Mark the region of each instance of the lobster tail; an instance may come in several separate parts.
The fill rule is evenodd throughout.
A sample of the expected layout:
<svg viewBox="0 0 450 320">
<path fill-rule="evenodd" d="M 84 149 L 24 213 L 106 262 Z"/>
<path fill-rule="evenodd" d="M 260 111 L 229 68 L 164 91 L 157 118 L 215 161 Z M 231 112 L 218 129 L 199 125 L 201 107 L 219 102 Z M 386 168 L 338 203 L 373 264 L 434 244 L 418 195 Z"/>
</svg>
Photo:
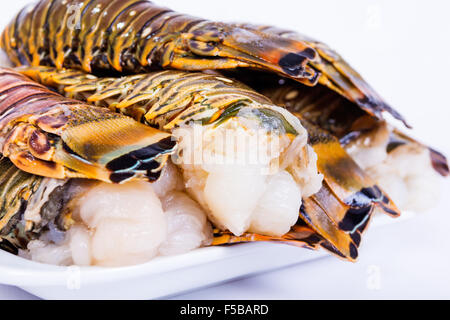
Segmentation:
<svg viewBox="0 0 450 320">
<path fill-rule="evenodd" d="M 22 215 L 27 207 L 30 196 L 36 192 L 42 184 L 43 178 L 31 175 L 18 169 L 5 157 L 0 160 L 0 193 L 2 196 L 2 200 L 0 204 L 0 248 L 16 255 L 19 248 L 26 249 L 26 244 L 33 235 L 26 232 L 27 226 L 18 227 Z"/>
<path fill-rule="evenodd" d="M 348 213 L 352 215 L 355 209 L 361 212 L 369 212 L 364 209 L 372 205 L 378 206 L 386 213 L 395 217 L 401 214 L 393 202 L 357 164 L 348 154 L 341 145 L 338 139 L 304 120 L 301 115 L 295 114 L 302 122 L 307 129 L 310 136 L 310 143 L 318 156 L 318 168 L 320 172 L 324 174 L 324 179 L 332 191 L 341 202 L 354 209 Z M 344 222 L 347 218 L 346 216 L 336 217 L 333 219 L 340 224 Z M 335 215 L 340 211 L 332 210 Z M 348 231 L 353 230 L 356 226 L 352 226 Z"/>
<path fill-rule="evenodd" d="M 1 118 L 0 123 L 3 132 L 2 147 L 3 155 L 9 157 L 14 164 L 25 171 L 35 174 L 61 179 L 73 177 L 83 177 L 118 183 L 134 178 L 145 178 L 153 181 L 157 179 L 160 170 L 170 154 L 174 152 L 176 143 L 170 139 L 170 135 L 141 124 L 128 117 L 111 112 L 103 108 L 92 107 L 63 97 L 29 80 L 20 74 L 6 70 L 0 70 L 0 94 L 5 97 L 0 103 Z"/>
<path fill-rule="evenodd" d="M 302 122 L 309 134 L 310 143 L 319 158 L 317 164 L 319 172 L 324 175 L 323 187 L 320 191 L 304 201 L 300 214 L 310 227 L 326 240 L 320 245 L 341 257 L 353 261 L 357 259 L 362 234 L 366 229 L 372 218 L 375 208 L 379 208 L 387 214 L 397 218 L 401 213 L 392 201 L 350 157 L 343 148 L 337 139 L 329 134 L 304 120 L 299 114 L 295 114 Z"/>
<path fill-rule="evenodd" d="M 8 54 L 15 65 L 43 65 L 81 69 L 87 72 L 123 72 L 136 73 L 157 68 L 169 68 L 187 70 L 232 69 L 237 67 L 252 68 L 273 71 L 295 79 L 308 85 L 316 85 L 320 74 L 308 66 L 308 62 L 318 57 L 316 51 L 304 42 L 229 24 L 211 22 L 201 19 L 176 13 L 169 9 L 157 6 L 149 1 L 128 0 L 58 1 L 43 0 L 33 7 L 24 8 L 4 31 L 1 38 L 1 46 Z"/>
<path fill-rule="evenodd" d="M 276 36 L 280 36 L 288 40 L 302 42 L 314 49 L 317 54 L 316 58 L 308 61 L 308 67 L 320 75 L 318 81 L 322 85 L 334 91 L 347 99 L 371 115 L 381 119 L 383 118 L 382 112 L 389 112 L 395 119 L 402 121 L 408 128 L 409 126 L 404 117 L 384 101 L 380 96 L 340 55 L 325 44 L 298 33 L 269 26 L 258 26 L 245 24 L 240 26 L 253 30 L 255 30 Z"/>
</svg>

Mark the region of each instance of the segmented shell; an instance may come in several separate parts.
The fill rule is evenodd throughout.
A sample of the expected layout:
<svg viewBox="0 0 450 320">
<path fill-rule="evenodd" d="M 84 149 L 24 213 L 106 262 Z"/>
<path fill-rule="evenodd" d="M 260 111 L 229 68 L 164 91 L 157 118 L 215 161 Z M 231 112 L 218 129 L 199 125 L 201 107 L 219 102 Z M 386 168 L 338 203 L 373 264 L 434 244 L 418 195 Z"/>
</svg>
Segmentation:
<svg viewBox="0 0 450 320">
<path fill-rule="evenodd" d="M 0 228 L 0 248 L 14 254 L 18 254 L 18 249 L 25 249 L 29 240 L 35 237 L 31 229 L 33 225 L 26 225 L 23 216 L 26 209 L 31 198 L 43 185 L 44 178 L 29 174 L 17 168 L 5 157 L 0 160 Z"/>
<path fill-rule="evenodd" d="M 246 107 L 254 110 L 255 114 L 263 121 L 273 118 L 282 126 L 285 133 L 297 135 L 298 125 L 281 113 L 271 109 L 272 104 L 270 100 L 237 82 L 220 76 L 201 73 L 190 73 L 179 71 L 166 71 L 115 78 L 98 78 L 73 70 L 58 70 L 48 67 L 36 67 L 34 68 L 21 68 L 19 71 L 37 81 L 49 86 L 53 86 L 66 96 L 115 110 L 132 117 L 137 120 L 164 130 L 171 130 L 178 126 L 192 122 L 196 122 L 204 124 L 218 124 L 238 114 L 240 110 Z"/>
<path fill-rule="evenodd" d="M 171 68 L 189 70 L 226 69 L 240 67 L 249 67 L 270 70 L 293 77 L 306 84 L 312 85 L 317 82 L 318 74 L 306 65 L 309 60 L 315 58 L 317 54 L 313 49 L 301 41 L 291 40 L 250 29 L 223 23 L 218 23 L 177 13 L 156 5 L 149 1 L 133 0 L 43 0 L 36 4 L 23 9 L 5 30 L 2 36 L 1 44 L 16 65 L 44 65 L 77 68 L 90 72 L 104 70 L 135 73 L 157 68 Z"/>
<path fill-rule="evenodd" d="M 23 170 L 34 174 L 61 179 L 76 177 L 92 178 L 117 183 L 134 178 L 145 178 L 153 181 L 158 178 L 161 169 L 170 154 L 174 152 L 176 144 L 168 134 L 141 124 L 128 117 L 115 113 L 103 108 L 97 108 L 63 97 L 32 81 L 20 74 L 10 70 L 0 69 L 0 146 L 3 156 L 9 157 L 14 164 Z"/>
</svg>

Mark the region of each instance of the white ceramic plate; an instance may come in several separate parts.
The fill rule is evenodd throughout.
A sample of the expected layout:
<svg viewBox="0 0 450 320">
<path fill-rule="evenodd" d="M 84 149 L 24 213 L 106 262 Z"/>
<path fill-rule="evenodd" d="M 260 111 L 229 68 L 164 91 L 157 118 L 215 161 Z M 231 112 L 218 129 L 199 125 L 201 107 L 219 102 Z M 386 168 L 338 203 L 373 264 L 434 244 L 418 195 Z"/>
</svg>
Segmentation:
<svg viewBox="0 0 450 320">
<path fill-rule="evenodd" d="M 295 264 L 314 260 L 329 255 L 324 250 L 318 251 L 312 251 L 282 244 L 268 243 L 249 243 L 232 246 L 201 248 L 190 253 L 178 256 L 158 258 L 146 264 L 122 268 L 74 267 L 62 267 L 40 264 L 0 251 L 0 284 L 17 286 L 28 292 L 45 299 L 153 299 L 162 298 L 222 282 Z M 413 214 L 404 214 L 401 219 L 391 219 L 385 216 L 376 216 L 371 227 L 376 227 L 410 218 Z"/>
</svg>

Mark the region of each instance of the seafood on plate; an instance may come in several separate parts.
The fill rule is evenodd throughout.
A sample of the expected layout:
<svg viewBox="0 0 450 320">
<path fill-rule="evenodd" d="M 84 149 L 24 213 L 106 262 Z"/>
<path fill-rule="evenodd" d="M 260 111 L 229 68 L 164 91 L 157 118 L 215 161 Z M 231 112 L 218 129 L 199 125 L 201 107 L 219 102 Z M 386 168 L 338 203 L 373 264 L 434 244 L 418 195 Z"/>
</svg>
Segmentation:
<svg viewBox="0 0 450 320">
<path fill-rule="evenodd" d="M 243 241 L 247 239 L 268 239 L 255 237 L 254 233 L 264 236 L 282 237 L 297 219 L 301 203 L 299 227 L 305 223 L 327 241 L 319 244 L 341 256 L 351 260 L 356 258 L 361 235 L 369 223 L 374 207 L 378 207 L 394 217 L 400 214 L 388 197 L 358 166 L 346 153 L 337 140 L 312 124 L 304 123 L 306 130 L 299 124 L 302 117 L 275 106 L 266 98 L 247 88 L 238 82 L 219 76 L 200 73 L 189 73 L 178 71 L 167 71 L 116 78 L 97 78 L 79 71 L 67 69 L 61 70 L 50 67 L 23 67 L 18 70 L 34 80 L 52 88 L 69 97 L 121 112 L 152 126 L 171 131 L 173 135 L 180 138 L 179 145 L 182 153 L 181 166 L 189 191 L 202 206 L 209 208 L 210 218 L 221 231 L 228 230 L 239 238 L 230 238 L 228 242 Z M 257 160 L 256 156 L 248 152 L 255 148 L 244 141 L 230 149 L 235 153 L 224 152 L 218 149 L 229 150 L 220 143 L 223 129 L 234 129 L 227 132 L 229 137 L 247 139 L 245 131 L 267 128 L 280 132 L 277 122 L 285 127 L 280 131 L 290 134 L 301 131 L 304 139 L 308 136 L 311 146 L 305 146 L 303 141 L 298 150 L 287 147 L 286 151 L 276 151 L 282 156 L 265 162 L 270 165 L 236 166 L 224 157 L 239 157 L 236 163 L 245 163 L 244 157 Z M 232 219 L 235 225 L 237 221 L 230 212 L 235 212 L 245 218 L 242 209 L 255 193 L 253 185 L 264 186 L 264 175 L 251 173 L 255 169 L 269 171 L 273 162 L 287 172 L 277 173 L 267 180 L 269 188 L 257 201 L 257 220 L 248 227 L 241 223 L 239 229 L 231 223 L 224 224 L 225 219 Z M 276 210 L 272 203 L 294 204 L 293 199 L 297 199 L 297 217 L 293 211 L 291 225 L 281 225 L 282 218 L 290 210 L 280 205 L 278 215 L 266 209 Z M 208 135 L 198 135 L 197 139 L 185 140 L 186 137 L 193 136 L 198 127 L 195 122 L 201 123 L 203 128 L 210 127 Z M 214 161 L 195 165 L 190 157 L 196 156 Z M 286 188 L 290 176 L 295 180 L 300 190 Z M 218 232 L 215 243 L 224 242 L 226 238 Z M 203 150 L 198 142 L 192 151 L 192 140 L 202 143 Z M 228 202 L 235 198 L 235 203 L 222 205 L 220 201 Z M 263 133 L 259 138 L 259 144 L 265 140 Z M 242 123 L 238 126 L 232 125 L 237 119 Z M 195 123 L 188 126 L 193 133 L 185 130 L 188 123 Z M 260 124 L 251 124 L 250 119 L 257 120 Z M 260 145 L 256 148 L 265 152 L 265 141 L 262 149 Z M 217 200 L 215 193 L 226 198 Z M 296 136 L 290 146 L 295 146 Z M 216 164 L 229 162 L 224 166 Z M 246 182 L 241 181 L 242 177 L 246 178 Z M 247 148 L 239 149 L 240 145 Z"/>
<path fill-rule="evenodd" d="M 42 0 L 23 9 L 3 31 L 0 45 L 16 70 L 2 70 L 0 85 L 5 97 L 0 102 L 0 125 L 4 172 L 0 177 L 0 186 L 5 198 L 0 216 L 0 247 L 45 263 L 113 266 L 145 262 L 156 256 L 186 252 L 200 246 L 259 241 L 278 241 L 312 249 L 324 248 L 344 259 L 356 261 L 363 234 L 377 210 L 396 218 L 400 213 L 390 194 L 401 209 L 419 208 L 432 200 L 425 196 L 416 196 L 436 180 L 449 174 L 446 157 L 416 141 L 386 122 L 382 114 L 388 113 L 408 126 L 403 116 L 392 108 L 336 53 L 324 44 L 293 32 L 265 26 L 213 22 L 177 13 L 147 1 L 129 0 Z M 404 161 L 414 164 L 404 169 Z"/>
<path fill-rule="evenodd" d="M 177 252 L 176 244 L 183 245 L 183 228 L 190 230 L 195 237 L 197 246 L 204 245 L 204 239 L 211 239 L 212 235 L 204 225 L 208 218 L 218 230 L 229 231 L 236 237 L 249 232 L 268 237 L 281 238 L 297 223 L 303 197 L 308 198 L 322 187 L 322 176 L 318 173 L 314 151 L 307 143 L 307 132 L 301 125 L 299 120 L 282 108 L 272 105 L 268 99 L 233 81 L 211 75 L 170 71 L 119 78 L 98 79 L 90 75 L 80 74 L 81 79 L 74 78 L 74 71 L 67 71 L 64 75 L 67 80 L 85 86 L 86 90 L 73 93 L 79 99 L 92 101 L 93 96 L 88 87 L 92 83 L 101 90 L 93 92 L 101 95 L 97 106 L 90 106 L 94 110 L 100 109 L 109 114 L 114 110 L 124 110 L 115 114 L 123 118 L 131 116 L 146 124 L 149 129 L 167 132 L 178 140 L 177 157 L 172 157 L 179 170 L 169 160 L 163 168 L 155 183 L 136 180 L 118 185 L 115 180 L 98 182 L 84 179 L 72 179 L 63 184 L 62 190 L 48 191 L 49 206 L 53 207 L 52 195 L 60 205 L 55 217 L 67 221 L 60 226 L 65 235 L 58 244 L 52 237 L 52 227 L 27 243 L 28 254 L 33 260 L 52 263 L 51 252 L 65 250 L 68 259 L 57 263 L 76 263 L 71 237 L 84 248 L 89 247 L 92 251 L 89 258 L 84 250 L 83 258 L 91 264 L 112 265 L 123 263 L 124 259 L 131 263 L 154 256 L 154 251 Z M 114 160 L 107 168 L 139 168 L 135 153 Z M 313 232 L 305 226 L 295 239 L 302 247 L 321 242 L 309 239 Z M 194 219 L 187 215 L 191 211 L 203 218 L 201 225 L 195 220 L 192 226 L 184 222 Z M 20 226 L 26 225 L 33 230 L 34 223 L 26 218 L 29 210 L 23 208 L 24 218 Z M 35 213 L 37 222 L 45 215 L 40 205 Z M 130 245 L 134 240 L 143 245 L 144 253 Z M 55 185 L 55 175 L 39 172 Z M 167 233 L 174 236 L 167 246 L 163 241 Z M 175 228 L 166 221 L 173 215 Z M 100 251 L 111 255 L 102 258 Z M 73 115 L 68 113 L 66 117 L 69 121 Z M 110 257 L 115 253 L 120 254 L 114 259 Z M 141 218 L 143 223 L 135 225 Z M 137 89 L 138 95 L 131 93 Z M 181 169 L 182 176 L 176 173 Z"/>
<path fill-rule="evenodd" d="M 258 70 L 295 80 L 298 89 L 297 100 L 308 103 L 315 98 L 317 103 L 325 105 L 332 100 L 342 101 L 339 108 L 329 104 L 318 125 L 325 129 L 330 125 L 325 123 L 327 114 L 333 113 L 333 127 L 353 125 L 353 119 L 358 126 L 365 121 L 361 117 L 382 120 L 384 112 L 388 112 L 395 118 L 402 121 L 408 126 L 404 117 L 387 104 L 342 57 L 325 44 L 298 33 L 269 26 L 260 26 L 249 24 L 219 23 L 176 13 L 169 9 L 160 7 L 148 1 L 51 1 L 45 0 L 22 10 L 3 33 L 1 45 L 15 65 L 44 65 L 77 68 L 92 73 L 117 72 L 137 73 L 154 69 L 169 68 L 188 70 L 234 70 L 231 76 L 244 81 L 242 70 Z M 410 202 L 406 193 L 417 199 L 411 189 L 417 187 L 418 183 L 406 183 L 417 166 L 411 166 L 411 172 L 396 172 L 404 177 L 400 179 L 388 178 L 394 173 L 380 172 L 383 162 L 388 161 L 386 152 L 380 148 L 363 148 L 359 141 L 366 141 L 361 134 L 360 139 L 346 145 L 348 151 L 363 169 L 378 165 L 378 169 L 371 168 L 380 185 L 389 180 L 383 185 L 398 195 L 397 199 L 403 209 L 424 207 L 403 205 Z M 414 156 L 420 148 L 423 154 L 428 152 L 426 147 L 408 148 L 414 160 L 421 158 Z M 269 95 L 279 87 L 276 83 L 269 88 L 266 83 L 263 93 Z M 377 132 L 373 124 L 377 121 L 369 120 L 363 129 Z M 358 133 L 348 128 L 338 128 L 347 130 L 347 137 L 355 137 Z M 388 144 L 380 132 L 376 141 Z M 295 90 L 289 90 L 291 103 Z M 338 114 L 344 107 L 352 110 Z M 438 181 L 436 175 L 431 172 L 432 180 Z M 432 151 L 434 158 L 443 156 Z M 250 87 L 257 76 L 251 76 Z M 362 163 L 358 157 L 363 157 L 367 163 Z M 430 171 L 425 170 L 422 176 L 427 176 Z M 18 43 L 17 38 L 28 40 Z M 429 185 L 438 185 L 431 181 Z"/>
</svg>

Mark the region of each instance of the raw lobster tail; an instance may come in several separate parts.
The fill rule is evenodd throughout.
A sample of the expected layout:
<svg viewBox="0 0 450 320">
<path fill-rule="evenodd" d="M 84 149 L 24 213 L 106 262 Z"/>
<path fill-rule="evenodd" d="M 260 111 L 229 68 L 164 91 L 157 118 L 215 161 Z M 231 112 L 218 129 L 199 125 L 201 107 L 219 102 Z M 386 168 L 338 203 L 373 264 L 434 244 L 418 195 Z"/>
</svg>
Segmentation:
<svg viewBox="0 0 450 320">
<path fill-rule="evenodd" d="M 213 75 L 188 73 L 169 71 L 118 78 L 98 78 L 73 70 L 59 70 L 49 67 L 20 68 L 20 71 L 41 83 L 54 88 L 65 95 L 122 112 L 146 123 L 168 130 L 200 118 L 203 124 L 219 123 L 227 118 L 235 116 L 242 106 L 258 103 L 262 105 L 270 105 L 271 101 L 234 81 Z M 306 121 L 299 112 L 294 114 L 308 131 L 310 143 L 319 158 L 317 163 L 319 172 L 324 175 L 324 183 L 320 192 L 304 200 L 304 204 L 300 213 L 303 223 L 307 223 L 309 229 L 314 231 L 321 240 L 317 242 L 315 247 L 323 247 L 342 257 L 352 260 L 356 259 L 361 237 L 370 220 L 375 207 L 379 207 L 392 216 L 399 216 L 398 210 L 392 202 L 358 166 L 347 154 L 336 138 Z M 230 234 L 217 233 L 216 243 L 238 242 L 247 239 L 263 240 L 268 238 L 250 233 L 236 237 Z M 288 234 L 289 239 L 294 239 L 301 245 L 305 245 L 302 232 Z M 286 132 L 296 133 L 284 119 Z M 262 118 L 270 116 L 270 111 L 260 107 L 258 112 L 266 112 Z M 276 241 L 286 241 L 284 237 L 272 238 Z M 304 154 L 301 158 L 308 159 L 308 155 Z"/>
<path fill-rule="evenodd" d="M 324 175 L 324 179 L 330 188 L 340 201 L 354 209 L 362 210 L 372 204 L 379 206 L 388 214 L 394 216 L 399 216 L 400 214 L 394 203 L 389 198 L 356 163 L 347 153 L 336 138 L 323 130 L 311 125 L 298 114 L 293 113 L 302 119 L 302 124 L 307 128 L 310 136 L 310 142 L 318 156 L 318 168 Z M 344 226 L 349 217 L 343 216 L 333 220 L 340 221 Z M 352 226 L 347 231 L 353 230 L 356 226 Z M 353 209 L 349 214 L 354 214 Z"/>
<path fill-rule="evenodd" d="M 3 98 L 0 102 L 0 110 L 1 148 L 3 156 L 8 157 L 19 168 L 30 173 L 61 179 L 76 177 L 92 178 L 108 182 L 120 183 L 133 178 L 157 179 L 161 168 L 170 154 L 174 152 L 175 143 L 168 134 L 143 125 L 128 117 L 117 114 L 103 108 L 96 108 L 63 97 L 30 80 L 19 73 L 4 69 L 0 73 L 0 94 Z"/>
<path fill-rule="evenodd" d="M 98 78 L 79 71 L 67 69 L 59 70 L 49 67 L 18 68 L 18 71 L 45 85 L 53 87 L 66 96 L 119 111 L 140 121 L 165 130 L 170 130 L 178 126 L 200 119 L 205 124 L 219 122 L 235 115 L 239 108 L 254 103 L 261 105 L 271 104 L 270 100 L 263 96 L 235 81 L 213 75 L 201 73 L 190 73 L 178 71 L 165 71 L 118 78 Z M 205 118 L 201 117 L 203 112 Z"/>
<path fill-rule="evenodd" d="M 141 72 L 146 70 L 158 68 L 172 68 L 186 70 L 227 69 L 241 67 L 269 70 L 294 78 L 308 85 L 315 85 L 320 75 L 306 64 L 317 57 L 316 51 L 301 41 L 288 39 L 275 35 L 230 24 L 211 22 L 189 16 L 176 13 L 166 8 L 158 7 L 149 1 L 127 0 L 84 0 L 62 1 L 42 0 L 37 5 L 23 9 L 2 34 L 1 45 L 16 65 L 45 65 L 78 68 L 88 72 L 111 71 Z"/>
<path fill-rule="evenodd" d="M 251 86 L 256 88 L 275 103 L 286 107 L 290 112 L 294 113 L 307 122 L 305 126 L 309 123 L 322 129 L 330 135 L 337 137 L 343 146 L 347 146 L 353 141 L 364 138 L 365 135 L 375 132 L 381 127 L 386 125 L 385 121 L 379 119 L 367 113 L 351 101 L 321 85 L 313 87 L 300 86 L 293 81 L 287 80 L 283 85 L 279 85 L 276 78 L 269 76 L 263 76 L 257 81 L 249 81 Z M 387 151 L 390 152 L 395 147 L 409 143 L 414 143 L 430 150 L 431 163 L 435 170 L 443 176 L 447 176 L 449 173 L 447 158 L 439 152 L 422 144 L 396 129 L 390 136 L 390 141 L 387 146 Z"/>
<path fill-rule="evenodd" d="M 357 258 L 362 235 L 370 222 L 375 208 L 379 208 L 390 216 L 398 217 L 401 213 L 392 201 L 350 157 L 336 138 L 308 122 L 299 114 L 294 113 L 302 122 L 303 126 L 308 129 L 309 141 L 318 157 L 318 169 L 324 176 L 323 187 L 319 192 L 305 200 L 300 214 L 312 229 L 328 241 L 322 242 L 321 246 L 333 252 L 339 256 L 352 260 Z"/>
<path fill-rule="evenodd" d="M 0 204 L 0 248 L 16 255 L 19 248 L 25 249 L 28 241 L 32 238 L 32 234 L 27 232 L 27 226 L 22 225 L 19 229 L 18 225 L 22 218 L 22 216 L 26 209 L 31 196 L 41 187 L 43 181 L 42 177 L 32 175 L 18 169 L 6 158 L 0 159 L 0 192 L 2 195 L 2 200 Z"/>
<path fill-rule="evenodd" d="M 244 24 L 241 27 L 266 33 L 275 36 L 279 36 L 292 41 L 300 41 L 313 48 L 318 54 L 317 59 L 308 61 L 308 66 L 320 75 L 319 80 L 320 84 L 327 87 L 357 105 L 370 114 L 382 120 L 382 112 L 389 112 L 393 117 L 401 121 L 408 126 L 404 117 L 386 103 L 379 95 L 340 55 L 325 44 L 298 33 L 269 26 L 259 26 Z"/>
</svg>

